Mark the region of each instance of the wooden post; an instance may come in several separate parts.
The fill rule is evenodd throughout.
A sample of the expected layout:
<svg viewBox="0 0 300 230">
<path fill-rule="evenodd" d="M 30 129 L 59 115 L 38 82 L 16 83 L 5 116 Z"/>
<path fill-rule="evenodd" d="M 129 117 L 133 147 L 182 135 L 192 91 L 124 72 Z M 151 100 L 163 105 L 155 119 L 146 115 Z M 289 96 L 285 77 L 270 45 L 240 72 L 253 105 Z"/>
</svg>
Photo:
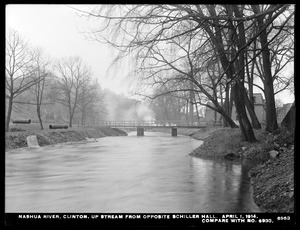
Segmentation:
<svg viewBox="0 0 300 230">
<path fill-rule="evenodd" d="M 172 128 L 172 136 L 177 136 L 177 128 Z"/>
<path fill-rule="evenodd" d="M 144 128 L 138 127 L 137 128 L 137 136 L 144 136 Z"/>
</svg>

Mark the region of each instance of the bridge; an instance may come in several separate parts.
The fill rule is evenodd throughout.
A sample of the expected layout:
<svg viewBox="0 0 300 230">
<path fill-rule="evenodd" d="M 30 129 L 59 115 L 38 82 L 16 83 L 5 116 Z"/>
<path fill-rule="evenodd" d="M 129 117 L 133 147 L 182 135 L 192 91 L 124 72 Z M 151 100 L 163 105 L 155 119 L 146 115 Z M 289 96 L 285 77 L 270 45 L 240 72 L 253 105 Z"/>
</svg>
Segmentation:
<svg viewBox="0 0 300 230">
<path fill-rule="evenodd" d="M 143 136 L 145 128 L 171 128 L 172 137 L 173 136 L 177 136 L 177 128 L 203 128 L 207 127 L 207 126 L 206 122 L 198 122 L 178 121 L 157 121 L 151 120 L 149 121 L 101 121 L 100 120 L 99 125 L 114 128 L 137 128 L 137 135 L 139 136 Z"/>
</svg>

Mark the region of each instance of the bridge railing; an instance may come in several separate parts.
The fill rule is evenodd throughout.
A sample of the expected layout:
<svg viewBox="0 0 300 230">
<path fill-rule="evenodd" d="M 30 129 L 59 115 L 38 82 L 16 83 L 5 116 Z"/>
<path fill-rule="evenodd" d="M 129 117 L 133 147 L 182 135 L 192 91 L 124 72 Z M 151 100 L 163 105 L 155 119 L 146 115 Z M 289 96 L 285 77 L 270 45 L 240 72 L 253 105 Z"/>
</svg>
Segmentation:
<svg viewBox="0 0 300 230">
<path fill-rule="evenodd" d="M 171 127 L 181 126 L 186 126 L 184 127 L 192 126 L 190 127 L 199 126 L 205 126 L 207 125 L 206 122 L 201 122 L 195 121 L 197 122 L 178 121 L 157 121 L 151 120 L 149 121 L 100 121 L 99 124 L 103 126 L 126 127 L 150 126 L 164 127 L 173 126 Z"/>
</svg>

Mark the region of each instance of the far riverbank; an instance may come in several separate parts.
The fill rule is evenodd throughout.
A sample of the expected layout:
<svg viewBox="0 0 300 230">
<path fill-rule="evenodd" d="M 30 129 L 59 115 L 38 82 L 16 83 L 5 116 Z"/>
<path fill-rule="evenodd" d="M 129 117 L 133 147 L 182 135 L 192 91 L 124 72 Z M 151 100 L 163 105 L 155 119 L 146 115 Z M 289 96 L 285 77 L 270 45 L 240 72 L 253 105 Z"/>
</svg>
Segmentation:
<svg viewBox="0 0 300 230">
<path fill-rule="evenodd" d="M 71 142 L 86 141 L 90 138 L 98 138 L 108 136 L 127 136 L 127 133 L 120 129 L 115 128 L 103 127 L 73 127 L 75 128 L 63 129 L 47 129 L 43 130 L 35 129 L 30 129 L 26 130 L 21 128 L 17 129 L 11 129 L 17 131 L 9 132 L 5 132 L 5 150 L 8 151 L 13 149 L 20 148 L 28 147 L 27 142 L 27 137 L 32 135 L 36 135 L 39 146 L 53 145 L 55 144 Z"/>
</svg>

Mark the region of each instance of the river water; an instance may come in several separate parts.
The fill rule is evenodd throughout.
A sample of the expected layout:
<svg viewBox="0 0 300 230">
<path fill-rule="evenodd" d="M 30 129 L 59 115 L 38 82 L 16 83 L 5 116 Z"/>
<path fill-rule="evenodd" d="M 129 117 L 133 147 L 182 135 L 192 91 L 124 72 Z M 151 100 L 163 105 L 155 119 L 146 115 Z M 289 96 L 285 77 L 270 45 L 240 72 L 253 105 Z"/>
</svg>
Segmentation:
<svg viewBox="0 0 300 230">
<path fill-rule="evenodd" d="M 261 212 L 252 200 L 250 181 L 248 176 L 249 164 L 236 164 L 226 161 L 220 161 L 197 158 L 188 155 L 192 150 L 199 146 L 201 142 L 185 136 L 171 137 L 169 133 L 145 132 L 145 136 L 137 137 L 135 131 L 126 136 L 110 137 L 99 138 L 97 142 L 69 144 L 28 149 L 14 150 L 6 152 L 5 201 L 5 212 L 67 212 L 138 213 L 142 212 L 147 213 L 157 212 L 162 213 L 194 213 Z"/>
</svg>

